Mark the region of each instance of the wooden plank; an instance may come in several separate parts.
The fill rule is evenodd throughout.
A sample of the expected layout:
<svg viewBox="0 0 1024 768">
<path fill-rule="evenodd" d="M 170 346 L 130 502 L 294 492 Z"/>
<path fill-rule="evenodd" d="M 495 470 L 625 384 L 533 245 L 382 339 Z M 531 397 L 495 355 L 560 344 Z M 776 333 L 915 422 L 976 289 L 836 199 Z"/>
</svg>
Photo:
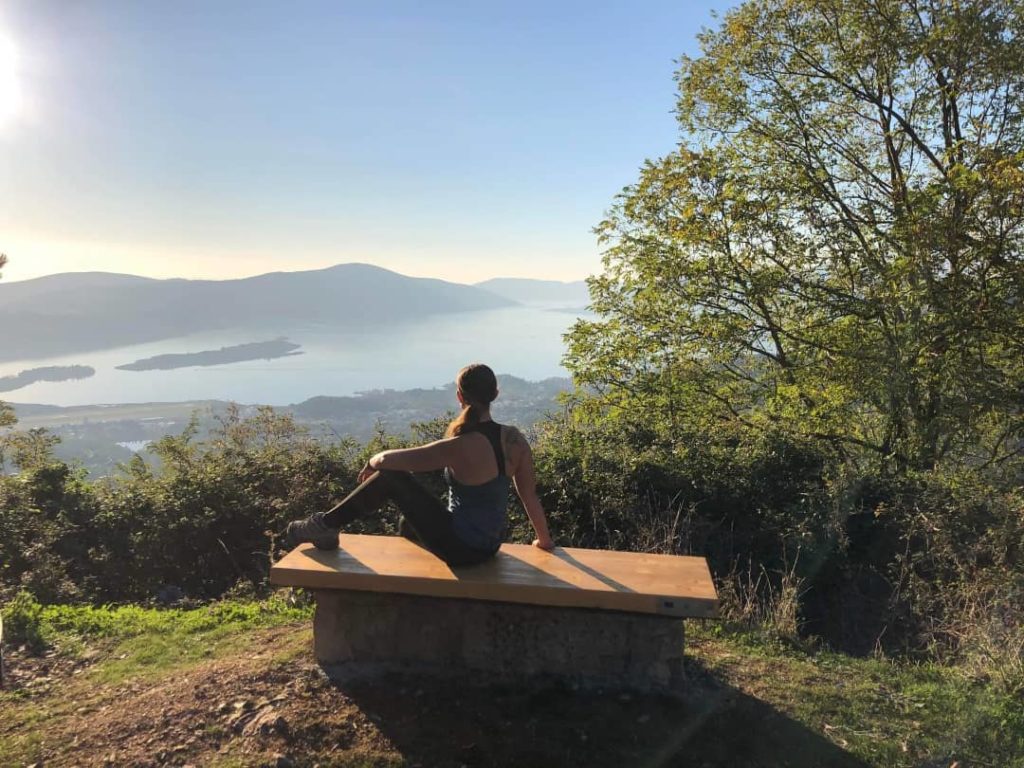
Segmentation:
<svg viewBox="0 0 1024 768">
<path fill-rule="evenodd" d="M 474 567 L 452 568 L 428 551 L 401 537 L 341 534 L 339 550 L 324 552 L 308 544 L 294 549 L 271 568 L 270 581 L 275 585 L 323 589 L 348 589 L 524 603 L 536 605 L 604 609 L 682 617 L 714 617 L 719 602 L 705 558 L 569 548 L 558 548 L 550 553 L 528 545 L 504 544 L 495 559 Z"/>
</svg>

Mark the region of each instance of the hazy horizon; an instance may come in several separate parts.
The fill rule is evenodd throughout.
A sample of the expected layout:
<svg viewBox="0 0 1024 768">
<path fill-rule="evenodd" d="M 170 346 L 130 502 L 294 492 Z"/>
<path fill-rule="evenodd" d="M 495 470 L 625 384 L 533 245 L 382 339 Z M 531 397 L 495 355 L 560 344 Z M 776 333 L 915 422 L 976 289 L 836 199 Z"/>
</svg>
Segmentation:
<svg viewBox="0 0 1024 768">
<path fill-rule="evenodd" d="M 282 5 L 226 0 L 213 4 L 191 0 L 171 4 L 45 0 L 9 0 L 0 7 L 0 222 L 0 251 L 11 258 L 2 278 L 17 281 L 59 272 L 106 271 L 160 278 L 230 279 L 271 272 L 321 268 L 341 262 L 369 262 L 403 274 L 472 283 L 499 276 L 576 281 L 600 270 L 599 248 L 592 231 L 621 189 L 635 180 L 645 159 L 670 152 L 680 140 L 674 114 L 676 60 L 697 51 L 696 34 L 725 2 L 560 4 L 532 2 L 503 7 L 459 2 L 351 6 L 318 0 Z"/>
<path fill-rule="evenodd" d="M 411 274 L 367 261 L 339 261 L 318 267 L 262 270 L 251 273 L 210 278 L 178 275 L 154 276 L 131 271 L 115 271 L 103 269 L 85 269 L 54 272 L 11 279 L 7 274 L 10 269 L 10 263 L 4 268 L 2 284 L 12 284 L 65 274 L 111 274 L 160 280 L 173 280 L 177 279 L 192 280 L 225 281 L 240 280 L 272 274 L 317 271 L 352 265 L 368 266 L 387 270 L 406 277 L 432 279 L 437 279 L 458 284 L 471 285 L 502 279 L 561 283 L 566 285 L 584 282 L 587 276 L 576 279 L 562 280 L 547 278 L 538 278 L 498 274 L 477 280 L 467 281 L 453 280 L 431 274 Z"/>
</svg>

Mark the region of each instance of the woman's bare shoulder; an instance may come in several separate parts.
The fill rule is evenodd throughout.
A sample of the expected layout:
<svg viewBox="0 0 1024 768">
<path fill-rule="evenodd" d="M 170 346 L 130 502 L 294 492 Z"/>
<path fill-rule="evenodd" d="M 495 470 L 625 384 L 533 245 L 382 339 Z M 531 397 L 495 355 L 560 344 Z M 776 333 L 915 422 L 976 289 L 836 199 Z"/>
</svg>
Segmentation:
<svg viewBox="0 0 1024 768">
<path fill-rule="evenodd" d="M 502 441 L 507 452 L 511 454 L 517 454 L 530 448 L 529 443 L 523 434 L 517 427 L 510 425 L 503 425 L 502 432 Z"/>
<path fill-rule="evenodd" d="M 527 443 L 526 437 L 518 427 L 513 425 L 504 425 L 504 429 L 508 432 L 510 438 L 519 442 Z"/>
</svg>

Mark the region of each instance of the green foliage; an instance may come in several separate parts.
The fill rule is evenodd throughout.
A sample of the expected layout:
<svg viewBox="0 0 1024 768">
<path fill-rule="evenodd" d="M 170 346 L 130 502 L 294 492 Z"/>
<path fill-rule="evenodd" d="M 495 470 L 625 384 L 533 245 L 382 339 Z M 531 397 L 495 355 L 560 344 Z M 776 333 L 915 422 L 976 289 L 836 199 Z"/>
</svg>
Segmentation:
<svg viewBox="0 0 1024 768">
<path fill-rule="evenodd" d="M 740 555 L 781 562 L 786 556 L 785 540 L 792 542 L 794 558 L 798 547 L 813 548 L 815 531 L 826 537 L 831 525 L 823 498 L 822 475 L 827 457 L 812 444 L 778 432 L 752 433 L 722 425 L 715 433 L 677 433 L 672 443 L 654 436 L 650 428 L 623 413 L 594 422 L 569 419 L 547 423 L 535 455 L 543 500 L 561 540 L 581 546 L 681 553 L 700 552 L 725 569 Z"/>
<path fill-rule="evenodd" d="M 560 543 L 575 546 L 700 555 L 708 559 L 729 618 L 793 635 L 816 635 L 832 647 L 865 655 L 880 650 L 967 662 L 1002 681 L 1007 690 L 1024 683 L 1024 585 L 1019 559 L 1024 551 L 1024 509 L 1019 488 L 1002 486 L 996 478 L 965 469 L 895 477 L 856 471 L 840 461 L 837 452 L 779 430 L 758 433 L 730 423 L 703 432 L 687 431 L 685 422 L 670 442 L 623 411 L 596 419 L 577 417 L 547 423 L 535 452 L 542 499 Z M 525 540 L 525 527 L 515 535 Z"/>
<path fill-rule="evenodd" d="M 5 643 L 25 644 L 32 653 L 41 653 L 48 645 L 48 634 L 44 626 L 43 607 L 28 593 L 23 591 L 18 593 L 11 601 L 4 605 L 2 611 Z"/>
<path fill-rule="evenodd" d="M 725 594 L 771 606 L 783 589 L 800 596 L 799 625 L 840 648 L 984 657 L 1010 681 L 1021 679 L 1024 528 L 1019 488 L 1024 478 L 1024 120 L 1024 15 L 1020 3 L 811 0 L 748 0 L 701 37 L 702 56 L 680 62 L 677 111 L 682 141 L 677 151 L 644 165 L 638 181 L 624 190 L 597 231 L 605 249 L 603 273 L 589 281 L 596 321 L 579 321 L 569 335 L 566 362 L 580 388 L 571 417 L 559 428 L 545 458 L 546 499 L 574 539 L 621 546 L 707 553 Z"/>
<path fill-rule="evenodd" d="M 287 416 L 264 408 L 244 417 L 238 408 L 229 410 L 207 442 L 196 440 L 194 428 L 159 441 L 152 447 L 161 468 L 157 471 L 137 457 L 124 466 L 120 475 L 97 483 L 86 482 L 84 475 L 53 459 L 47 443 L 25 454 L 19 475 L 0 477 L 0 592 L 26 588 L 46 603 L 88 597 L 97 601 L 153 598 L 161 594 L 212 598 L 240 582 L 263 584 L 277 545 L 275 538 L 286 522 L 326 507 L 354 486 L 358 462 L 356 445 L 346 442 L 326 446 L 312 439 Z"/>
<path fill-rule="evenodd" d="M 290 520 L 324 508 L 354 485 L 356 467 L 354 445 L 321 446 L 286 416 L 265 407 L 244 419 L 238 409 L 229 410 L 208 442 L 198 442 L 192 427 L 181 435 L 166 437 L 151 446 L 161 468 L 158 474 L 138 458 L 127 464 L 122 477 L 96 485 L 97 514 L 92 521 L 97 530 L 90 559 L 91 569 L 102 586 L 100 593 L 116 598 L 152 596 L 169 584 L 192 596 L 214 597 L 239 580 L 262 583 L 274 555 L 276 533 Z"/>
<path fill-rule="evenodd" d="M 257 594 L 265 585 L 271 562 L 281 555 L 278 536 L 288 522 L 330 507 L 355 487 L 357 472 L 375 451 L 404 444 L 381 430 L 374 440 L 362 447 L 347 439 L 330 445 L 313 438 L 288 415 L 263 407 L 244 414 L 235 406 L 223 414 L 207 439 L 199 440 L 195 422 L 180 435 L 168 436 L 150 446 L 156 460 L 152 466 L 136 455 L 117 475 L 96 482 L 52 457 L 52 442 L 43 435 L 26 437 L 38 442 L 38 450 L 24 451 L 19 474 L 0 477 L 0 599 L 24 588 L 46 603 L 87 599 L 95 602 L 158 599 L 171 602 L 181 597 L 209 599 L 228 594 Z M 354 522 L 353 532 L 395 533 L 396 514 Z M 444 419 L 413 426 L 423 440 L 443 428 Z"/>
<path fill-rule="evenodd" d="M 81 568 L 88 568 L 87 546 L 88 536 L 81 537 L 78 532 L 94 514 L 95 505 L 91 489 L 67 466 L 57 462 L 41 460 L 28 466 L 15 476 L 0 478 L 0 593 L 4 586 L 9 591 L 18 587 L 28 589 L 39 599 L 47 601 L 78 596 L 86 575 Z"/>
<path fill-rule="evenodd" d="M 596 389 L 604 406 L 639 409 L 658 432 L 671 434 L 683 422 L 708 426 L 725 420 L 755 431 L 780 428 L 891 472 L 930 468 L 942 461 L 999 463 L 1018 451 L 1022 434 L 1024 234 L 1024 126 L 1020 119 L 1024 87 L 1022 19 L 1019 3 L 941 2 L 925 6 L 905 0 L 752 0 L 727 14 L 720 27 L 701 36 L 703 56 L 683 60 L 679 73 L 678 118 L 685 143 L 675 152 L 644 167 L 639 181 L 625 191 L 598 230 L 606 249 L 604 274 L 590 281 L 593 307 L 603 318 L 575 325 L 566 362 L 579 383 Z"/>
</svg>

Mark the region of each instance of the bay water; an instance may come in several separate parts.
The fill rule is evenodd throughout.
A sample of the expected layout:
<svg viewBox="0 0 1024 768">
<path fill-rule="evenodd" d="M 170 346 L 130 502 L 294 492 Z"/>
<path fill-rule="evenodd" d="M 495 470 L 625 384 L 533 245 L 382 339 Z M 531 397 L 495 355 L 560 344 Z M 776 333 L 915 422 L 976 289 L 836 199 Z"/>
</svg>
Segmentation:
<svg viewBox="0 0 1024 768">
<path fill-rule="evenodd" d="M 77 405 L 181 401 L 213 399 L 274 405 L 291 405 L 317 395 L 351 395 L 364 390 L 432 388 L 452 381 L 459 368 L 470 362 L 485 362 L 500 374 L 510 374 L 529 380 L 568 375 L 561 363 L 565 348 L 562 336 L 584 311 L 542 306 L 519 306 L 510 308 L 428 316 L 414 322 L 397 323 L 382 322 L 355 330 L 313 325 L 285 326 L 269 320 L 260 327 L 202 333 L 156 342 L 62 356 L 0 363 L 0 376 L 12 375 L 29 368 L 56 365 L 89 365 L 97 370 L 91 378 L 58 382 L 41 382 L 4 394 L 3 399 L 15 403 Z M 116 366 L 161 354 L 197 352 L 282 337 L 301 345 L 301 355 L 212 366 L 145 371 L 117 370 Z"/>
</svg>

